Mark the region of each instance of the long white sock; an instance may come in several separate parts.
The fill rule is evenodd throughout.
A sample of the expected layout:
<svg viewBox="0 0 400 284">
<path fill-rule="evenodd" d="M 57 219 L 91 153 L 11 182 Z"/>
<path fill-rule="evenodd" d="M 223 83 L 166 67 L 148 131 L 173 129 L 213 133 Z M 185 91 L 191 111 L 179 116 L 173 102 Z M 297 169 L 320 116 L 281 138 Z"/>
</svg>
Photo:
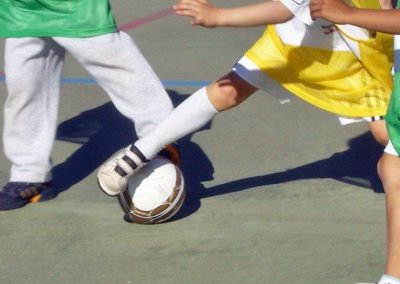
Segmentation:
<svg viewBox="0 0 400 284">
<path fill-rule="evenodd" d="M 392 276 L 384 274 L 381 278 L 379 282 L 377 283 L 380 284 L 400 284 L 400 279 L 398 278 L 396 278 Z"/>
<path fill-rule="evenodd" d="M 136 141 L 135 145 L 143 154 L 148 159 L 152 158 L 166 145 L 172 143 L 185 136 L 199 129 L 215 117 L 218 112 L 211 103 L 207 95 L 205 86 L 193 94 L 183 102 L 174 110 L 146 136 Z"/>
</svg>

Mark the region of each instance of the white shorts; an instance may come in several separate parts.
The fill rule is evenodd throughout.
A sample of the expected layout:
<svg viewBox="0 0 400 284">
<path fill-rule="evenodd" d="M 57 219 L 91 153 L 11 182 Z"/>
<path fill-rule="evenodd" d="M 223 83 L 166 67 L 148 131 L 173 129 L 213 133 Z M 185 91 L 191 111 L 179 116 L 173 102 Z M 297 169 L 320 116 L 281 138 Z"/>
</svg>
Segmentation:
<svg viewBox="0 0 400 284">
<path fill-rule="evenodd" d="M 384 150 L 384 152 L 395 156 L 399 156 L 399 155 L 395 149 L 391 141 L 390 142 L 390 138 L 389 141 L 387 145 Z"/>
<path fill-rule="evenodd" d="M 266 92 L 276 98 L 282 104 L 290 102 L 293 94 L 287 90 L 279 83 L 260 70 L 258 66 L 253 63 L 249 58 L 244 56 L 233 66 L 232 70 L 248 83 L 257 88 Z M 338 119 L 341 125 L 345 125 L 357 122 L 361 122 L 364 121 L 369 122 L 378 120 L 382 120 L 385 118 L 383 116 L 371 117 L 348 117 L 338 116 Z"/>
</svg>

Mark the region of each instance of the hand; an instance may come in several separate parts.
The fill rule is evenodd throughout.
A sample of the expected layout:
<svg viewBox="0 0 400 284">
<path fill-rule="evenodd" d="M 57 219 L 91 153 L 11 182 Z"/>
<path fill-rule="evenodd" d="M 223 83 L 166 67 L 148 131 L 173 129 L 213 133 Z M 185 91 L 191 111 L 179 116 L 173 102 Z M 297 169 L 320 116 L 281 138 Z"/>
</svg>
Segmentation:
<svg viewBox="0 0 400 284">
<path fill-rule="evenodd" d="M 175 5 L 173 7 L 177 15 L 183 16 L 187 16 L 192 18 L 191 23 L 193 25 L 199 25 L 204 27 L 208 27 L 210 28 L 218 26 L 219 9 L 209 4 L 207 0 L 179 0 L 179 2 Z"/>
<path fill-rule="evenodd" d="M 347 5 L 341 0 L 311 0 L 310 7 L 310 13 L 313 20 L 317 18 L 322 18 L 327 20 L 333 23 L 340 24 L 347 24 L 351 16 L 352 10 L 353 8 Z"/>
</svg>

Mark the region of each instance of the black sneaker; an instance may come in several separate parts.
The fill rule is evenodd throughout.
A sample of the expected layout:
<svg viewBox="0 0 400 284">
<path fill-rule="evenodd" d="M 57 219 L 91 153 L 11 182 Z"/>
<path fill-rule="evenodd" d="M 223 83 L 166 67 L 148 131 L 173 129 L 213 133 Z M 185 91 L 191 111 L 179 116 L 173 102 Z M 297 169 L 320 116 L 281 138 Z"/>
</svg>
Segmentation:
<svg viewBox="0 0 400 284">
<path fill-rule="evenodd" d="M 53 188 L 50 182 L 40 183 L 13 182 L 12 182 L 8 182 L 3 188 L 0 192 L 0 210 L 5 210 L 16 209 L 24 206 L 29 203 L 34 203 L 49 200 L 54 198 L 57 196 L 57 192 Z"/>
</svg>

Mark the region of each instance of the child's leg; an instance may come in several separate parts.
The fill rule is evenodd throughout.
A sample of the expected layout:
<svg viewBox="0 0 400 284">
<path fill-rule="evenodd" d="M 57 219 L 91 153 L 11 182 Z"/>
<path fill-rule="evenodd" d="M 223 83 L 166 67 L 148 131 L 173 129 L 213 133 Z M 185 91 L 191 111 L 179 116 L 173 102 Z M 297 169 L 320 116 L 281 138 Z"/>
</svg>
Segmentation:
<svg viewBox="0 0 400 284">
<path fill-rule="evenodd" d="M 219 112 L 225 111 L 238 105 L 256 91 L 257 89 L 242 79 L 235 72 L 231 72 L 220 79 L 206 87 L 199 90 L 188 98 L 182 103 L 148 135 L 136 142 L 135 146 L 145 155 L 147 159 L 151 159 L 166 145 L 176 141 L 181 138 L 199 129 L 207 123 Z"/>
<path fill-rule="evenodd" d="M 400 168 L 400 157 L 386 153 L 384 153 L 378 164 L 378 172 L 384 186 L 386 201 L 387 223 L 387 258 L 386 262 L 385 273 L 394 277 L 400 278 L 400 174 L 399 176 Z"/>
<path fill-rule="evenodd" d="M 162 84 L 146 60 L 129 35 L 121 32 L 83 39 L 77 38 L 53 38 L 57 42 L 73 55 L 88 71 L 108 94 L 119 111 L 135 123 L 136 133 L 140 138 L 149 132 L 172 111 L 173 106 Z"/>
<path fill-rule="evenodd" d="M 50 179 L 51 162 L 50 155 L 54 142 L 56 130 L 60 80 L 64 57 L 64 50 L 49 38 L 22 38 L 18 39 L 7 39 L 5 50 L 5 70 L 8 93 L 4 111 L 4 150 L 7 157 L 11 160 L 12 164 L 10 181 L 25 182 L 43 182 Z"/>
<path fill-rule="evenodd" d="M 109 195 L 113 196 L 117 195 L 127 187 L 127 179 L 141 168 L 147 159 L 153 158 L 164 146 L 173 142 L 187 135 L 200 128 L 212 119 L 219 111 L 223 111 L 231 108 L 239 104 L 256 91 L 256 88 L 250 85 L 233 72 L 231 72 L 219 80 L 213 83 L 206 88 L 202 88 L 187 99 L 182 103 L 148 134 L 137 141 L 134 146 L 128 147 L 104 163 L 99 170 L 98 177 L 99 184 L 102 190 Z"/>
<path fill-rule="evenodd" d="M 382 118 L 382 120 L 378 120 L 369 122 L 368 125 L 369 128 L 371 133 L 377 142 L 383 146 L 386 146 L 388 143 L 388 135 L 385 122 Z"/>
</svg>

